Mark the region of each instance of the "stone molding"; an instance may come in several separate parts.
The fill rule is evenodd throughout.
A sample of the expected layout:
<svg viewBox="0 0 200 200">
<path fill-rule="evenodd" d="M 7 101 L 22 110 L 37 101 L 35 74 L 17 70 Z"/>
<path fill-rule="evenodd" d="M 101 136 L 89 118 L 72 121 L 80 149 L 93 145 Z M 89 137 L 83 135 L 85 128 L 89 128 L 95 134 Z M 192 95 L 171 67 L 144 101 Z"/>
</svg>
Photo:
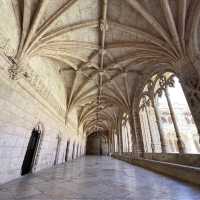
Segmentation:
<svg viewBox="0 0 200 200">
<path fill-rule="evenodd" d="M 4 74 L 4 79 L 6 78 L 9 83 L 10 81 L 10 83 L 15 81 L 18 84 L 22 86 L 23 84 L 23 89 L 27 90 L 26 91 L 30 89 L 28 88 L 26 88 L 29 84 L 33 89 L 35 91 L 31 91 L 32 95 L 33 96 L 37 98 L 38 102 L 43 105 L 40 100 L 35 96 L 38 96 L 33 92 L 35 92 L 40 95 L 47 104 L 55 111 L 58 116 L 56 117 L 57 119 L 59 115 L 60 120 L 63 121 L 64 121 L 65 113 L 65 109 L 61 106 L 48 88 L 42 81 L 39 76 L 30 66 L 22 68 L 24 69 L 19 71 L 18 68 L 16 73 L 22 73 L 20 74 L 16 74 L 18 78 L 15 80 L 13 80 L 10 76 L 9 77 L 10 73 L 9 69 L 11 69 L 12 64 L 10 59 L 8 58 L 11 56 L 7 56 L 2 50 L 0 53 L 1 58 L 4 59 L 4 60 L 7 65 L 5 67 L 5 65 L 0 67 L 0 71 Z M 48 107 L 48 109 L 52 114 L 52 109 L 51 111 Z M 24 80 L 26 83 L 28 84 L 24 84 Z M 14 68 L 12 71 L 13 72 Z"/>
</svg>

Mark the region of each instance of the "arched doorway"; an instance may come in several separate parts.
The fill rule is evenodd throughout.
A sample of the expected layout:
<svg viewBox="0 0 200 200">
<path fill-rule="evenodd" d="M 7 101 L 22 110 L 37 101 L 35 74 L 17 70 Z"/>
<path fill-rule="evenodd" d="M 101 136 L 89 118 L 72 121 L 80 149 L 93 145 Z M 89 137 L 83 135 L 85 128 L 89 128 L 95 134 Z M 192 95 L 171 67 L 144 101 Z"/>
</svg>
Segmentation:
<svg viewBox="0 0 200 200">
<path fill-rule="evenodd" d="M 100 133 L 96 132 L 92 134 L 87 137 L 86 150 L 86 154 L 89 155 L 100 155 L 100 156 L 104 155 L 108 155 L 108 145 L 107 138 L 102 134 L 98 134 Z"/>
<path fill-rule="evenodd" d="M 21 170 L 21 174 L 22 176 L 27 174 L 31 172 L 34 165 L 34 162 L 36 158 L 37 151 L 41 137 L 42 132 L 39 124 L 36 128 L 34 128 L 31 134 L 31 135 L 26 152 L 22 166 Z"/>
<path fill-rule="evenodd" d="M 68 160 L 68 155 L 69 151 L 70 141 L 68 139 L 66 149 L 65 159 L 65 162 L 69 161 Z"/>
</svg>

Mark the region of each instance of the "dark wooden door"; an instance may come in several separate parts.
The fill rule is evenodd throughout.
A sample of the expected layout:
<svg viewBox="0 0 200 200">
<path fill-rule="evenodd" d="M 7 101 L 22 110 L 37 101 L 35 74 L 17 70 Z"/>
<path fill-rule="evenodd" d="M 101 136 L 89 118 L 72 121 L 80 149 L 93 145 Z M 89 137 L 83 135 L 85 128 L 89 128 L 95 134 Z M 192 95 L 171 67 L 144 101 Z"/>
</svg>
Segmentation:
<svg viewBox="0 0 200 200">
<path fill-rule="evenodd" d="M 68 161 L 68 157 L 69 149 L 70 141 L 67 141 L 66 151 L 65 158 L 66 163 Z"/>
<path fill-rule="evenodd" d="M 57 145 L 56 152 L 55 156 L 54 165 L 57 165 L 59 160 L 59 156 L 61 143 L 61 138 L 59 135 L 57 138 Z"/>
<path fill-rule="evenodd" d="M 76 146 L 75 142 L 73 145 L 72 158 L 73 160 L 75 157 L 75 144 Z"/>
<path fill-rule="evenodd" d="M 34 129 L 32 132 L 32 134 L 30 138 L 26 153 L 24 159 L 21 171 L 21 175 L 24 175 L 30 173 L 32 169 L 34 160 L 35 158 L 36 153 L 38 144 L 39 143 L 40 133 L 36 130 Z"/>
<path fill-rule="evenodd" d="M 77 146 L 76 156 L 78 159 L 79 155 L 79 143 Z"/>
</svg>

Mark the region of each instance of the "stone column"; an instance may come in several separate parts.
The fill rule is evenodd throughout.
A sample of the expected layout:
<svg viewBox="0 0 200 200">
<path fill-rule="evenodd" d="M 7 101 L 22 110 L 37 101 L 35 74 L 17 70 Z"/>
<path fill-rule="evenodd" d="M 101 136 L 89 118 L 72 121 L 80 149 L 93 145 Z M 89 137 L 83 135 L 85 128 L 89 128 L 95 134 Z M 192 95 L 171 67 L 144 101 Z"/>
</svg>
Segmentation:
<svg viewBox="0 0 200 200">
<path fill-rule="evenodd" d="M 121 154 L 121 145 L 120 138 L 120 134 L 121 133 L 117 132 L 117 136 L 118 148 L 118 153 Z"/>
<path fill-rule="evenodd" d="M 185 63 L 180 66 L 180 75 L 179 79 L 189 106 L 197 128 L 198 129 L 199 139 L 199 144 L 200 142 L 200 72 L 197 71 L 197 67 L 198 69 L 200 65 L 200 60 L 199 58 L 194 61 L 193 62 L 189 61 Z"/>
<path fill-rule="evenodd" d="M 142 127 L 140 128 L 143 128 L 143 138 L 144 152 L 149 152 L 148 151 L 147 138 L 145 127 L 144 119 L 144 115 L 142 112 L 142 116 L 140 118 L 140 123 Z M 145 146 L 144 144 L 145 142 Z M 146 148 L 146 151 L 145 150 Z"/>
<path fill-rule="evenodd" d="M 113 152 L 115 152 L 116 151 L 115 146 L 115 134 L 116 133 L 112 132 L 112 136 L 113 144 Z"/>
<path fill-rule="evenodd" d="M 136 136 L 135 138 L 134 124 L 132 113 L 129 115 L 130 130 L 131 132 L 132 146 L 132 153 L 134 157 L 136 153 L 136 149 L 135 146 L 137 145 Z"/>
<path fill-rule="evenodd" d="M 110 155 L 111 151 L 111 142 L 109 136 L 108 138 L 108 155 Z"/>
<path fill-rule="evenodd" d="M 120 142 L 120 151 L 122 155 L 123 153 L 123 143 L 122 132 L 121 121 L 119 124 L 118 132 L 119 130 Z"/>
<path fill-rule="evenodd" d="M 135 110 L 134 112 L 130 112 L 129 117 L 130 128 L 132 141 L 132 151 L 133 157 L 137 159 L 137 158 L 142 157 L 143 157 L 144 149 L 144 148 L 141 136 L 141 130 L 139 126 L 140 125 L 139 122 L 139 116 L 138 118 L 137 113 Z"/>
<path fill-rule="evenodd" d="M 110 144 L 111 142 L 110 146 L 110 150 L 112 154 L 113 152 L 113 131 L 111 129 L 110 135 L 111 133 L 110 138 Z"/>
<path fill-rule="evenodd" d="M 128 148 L 128 152 L 130 152 L 129 146 L 130 147 L 129 135 L 127 126 L 125 124 L 125 127 L 127 135 L 127 142 Z"/>
<path fill-rule="evenodd" d="M 155 99 L 153 99 L 152 102 L 152 106 L 154 110 L 156 119 L 156 121 L 158 129 L 159 132 L 161 145 L 162 153 L 166 153 L 167 152 L 166 147 L 165 139 L 164 136 L 164 132 L 162 126 L 160 115 L 159 110 L 156 103 L 155 104 Z"/>
<path fill-rule="evenodd" d="M 177 143 L 178 147 L 180 153 L 184 153 L 185 151 L 183 144 L 181 140 L 180 132 L 178 126 L 176 119 L 174 110 L 172 104 L 169 93 L 168 88 L 168 86 L 166 86 L 165 90 L 164 88 L 165 97 L 166 95 L 167 102 L 170 112 L 174 127 L 177 139 Z"/>
<path fill-rule="evenodd" d="M 137 146 L 139 156 L 142 157 L 143 157 L 144 151 L 144 147 L 142 135 L 139 116 L 139 111 L 134 111 L 133 115 L 135 124 L 135 129 L 137 140 L 138 148 Z"/>
<path fill-rule="evenodd" d="M 155 149 L 153 141 L 153 137 L 151 127 L 151 125 L 148 112 L 146 102 L 144 106 L 147 118 L 147 119 L 149 130 L 151 142 L 152 153 L 156 152 L 155 151 Z"/>
</svg>

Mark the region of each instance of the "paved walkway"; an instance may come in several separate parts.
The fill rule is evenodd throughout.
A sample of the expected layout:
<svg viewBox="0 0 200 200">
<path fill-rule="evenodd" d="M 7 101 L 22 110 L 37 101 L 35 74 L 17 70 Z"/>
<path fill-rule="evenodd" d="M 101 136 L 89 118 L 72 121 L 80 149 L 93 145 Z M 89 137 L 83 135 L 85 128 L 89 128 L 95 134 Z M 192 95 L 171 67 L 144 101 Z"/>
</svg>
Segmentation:
<svg viewBox="0 0 200 200">
<path fill-rule="evenodd" d="M 32 174 L 4 185 L 0 186 L 0 200 L 12 200 L 16 199 L 25 200 L 105 200 L 200 200 L 200 189 L 178 181 L 171 179 L 141 168 L 127 164 L 127 163 L 109 158 L 91 156 L 62 165 L 60 165 L 55 168 L 45 170 L 36 174 Z"/>
</svg>

